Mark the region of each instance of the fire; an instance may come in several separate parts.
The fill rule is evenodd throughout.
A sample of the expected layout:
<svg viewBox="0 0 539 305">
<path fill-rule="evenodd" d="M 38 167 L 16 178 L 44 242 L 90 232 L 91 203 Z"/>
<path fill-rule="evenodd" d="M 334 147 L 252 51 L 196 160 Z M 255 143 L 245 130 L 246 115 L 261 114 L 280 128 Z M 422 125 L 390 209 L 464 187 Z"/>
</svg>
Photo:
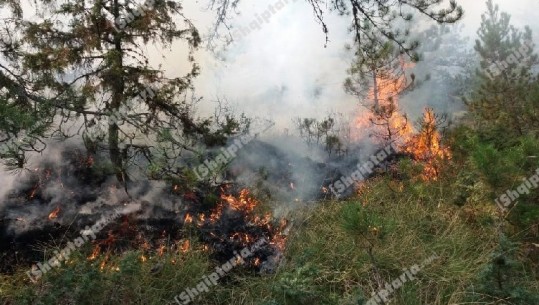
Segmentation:
<svg viewBox="0 0 539 305">
<path fill-rule="evenodd" d="M 100 264 L 100 268 L 99 266 L 100 271 L 103 271 L 105 268 L 109 259 L 110 255 L 111 254 L 107 252 L 105 257 Z"/>
<path fill-rule="evenodd" d="M 32 190 L 30 194 L 29 198 L 32 199 L 35 197 L 36 193 L 39 188 L 39 185 L 36 185 Z"/>
<path fill-rule="evenodd" d="M 372 85 L 367 95 L 368 105 L 368 111 L 357 117 L 356 122 L 356 128 L 362 132 L 367 130 L 371 133 L 367 136 L 373 136 L 382 143 L 394 143 L 400 152 L 411 155 L 414 161 L 422 163 L 425 168 L 421 178 L 425 180 L 436 180 L 439 174 L 439 160 L 452 158 L 448 147 L 443 147 L 441 143 L 441 136 L 437 129 L 437 116 L 430 107 L 425 110 L 420 130 L 416 132 L 408 120 L 407 116 L 399 111 L 399 95 L 409 86 L 404 72 L 398 76 L 393 70 L 373 71 L 373 78 Z M 406 64 L 401 60 L 402 71 L 411 68 L 411 64 Z M 359 134 L 360 138 L 365 137 L 365 134 Z"/>
<path fill-rule="evenodd" d="M 425 180 L 436 180 L 439 174 L 439 168 L 438 160 L 451 159 L 451 153 L 448 147 L 444 147 L 441 143 L 441 136 L 437 129 L 437 118 L 432 108 L 426 108 L 425 111 L 420 132 L 412 137 L 406 144 L 404 147 L 404 151 L 412 155 L 414 160 L 422 163 L 424 167 L 422 178 Z"/>
<path fill-rule="evenodd" d="M 100 252 L 101 248 L 99 245 L 96 245 L 94 248 L 92 253 L 87 259 L 91 261 L 96 259 L 98 256 Z"/>
<path fill-rule="evenodd" d="M 197 224 L 207 235 L 207 240 L 217 249 L 222 249 L 226 251 L 239 250 L 243 248 L 249 247 L 261 240 L 266 240 L 269 248 L 254 255 L 248 264 L 253 267 L 259 267 L 264 260 L 273 255 L 277 255 L 282 252 L 285 248 L 287 237 L 286 231 L 289 223 L 284 219 L 275 225 L 271 213 L 258 213 L 263 210 L 260 202 L 251 193 L 248 189 L 243 189 L 233 195 L 229 190 L 229 186 L 225 186 L 221 190 L 220 200 L 217 203 L 210 211 L 198 215 L 199 222 Z M 203 249 L 209 249 L 206 244 Z M 223 250 L 217 250 L 217 255 Z M 232 253 L 226 253 L 227 256 Z"/>
<path fill-rule="evenodd" d="M 57 207 L 56 209 L 51 212 L 48 216 L 49 220 L 52 220 L 57 218 L 60 211 L 60 207 Z"/>
<path fill-rule="evenodd" d="M 392 142 L 396 140 L 408 140 L 413 135 L 413 128 L 405 115 L 399 112 L 399 96 L 409 85 L 406 75 L 404 72 L 399 75 L 394 71 L 384 69 L 372 71 L 373 77 L 372 85 L 367 94 L 367 101 L 362 103 L 368 110 L 356 118 L 356 134 L 355 138 L 359 139 L 373 136 L 377 139 L 383 142 Z M 400 59 L 400 66 L 403 71 L 414 66 Z M 363 133 L 367 132 L 370 134 Z"/>
<path fill-rule="evenodd" d="M 233 193 L 228 191 L 228 186 L 221 188 L 221 193 L 213 207 L 208 210 L 197 207 L 182 215 L 180 219 L 182 224 L 193 224 L 185 229 L 188 233 L 197 227 L 202 233 L 202 245 L 195 247 L 191 240 L 182 232 L 177 233 L 172 230 L 161 230 L 157 233 L 160 237 L 156 240 L 151 236 L 138 231 L 136 226 L 130 225 L 126 218 L 117 226 L 110 229 L 107 237 L 96 242 L 91 253 L 87 256 L 87 260 L 95 262 L 97 268 L 103 272 L 119 270 L 117 265 L 109 257 L 125 249 L 123 245 L 127 242 L 140 251 L 136 258 L 141 264 L 147 263 L 155 258 L 165 258 L 169 250 L 178 254 L 187 253 L 193 250 L 200 250 L 217 257 L 229 257 L 234 255 L 234 251 L 240 252 L 241 249 L 250 247 L 262 240 L 266 240 L 265 249 L 256 251 L 252 258 L 248 260 L 247 265 L 253 268 L 258 268 L 271 257 L 278 257 L 285 248 L 287 235 L 288 224 L 285 220 L 275 223 L 271 213 L 257 213 L 261 209 L 261 204 L 251 193 L 247 188 Z M 167 246 L 171 234 L 177 239 L 172 243 L 174 248 Z M 179 264 L 178 258 L 167 258 L 171 264 Z"/>
<path fill-rule="evenodd" d="M 165 245 L 161 245 L 158 250 L 158 252 L 157 250 L 159 256 L 163 256 L 163 254 L 164 254 L 166 250 L 166 246 Z"/>
<path fill-rule="evenodd" d="M 284 233 L 287 229 L 288 225 L 288 221 L 286 219 L 282 219 L 280 222 L 279 227 L 277 231 L 277 234 L 275 234 L 270 242 L 273 245 L 282 252 L 285 249 L 287 237 L 285 233 Z"/>
<path fill-rule="evenodd" d="M 237 210 L 241 210 L 246 212 L 250 212 L 254 210 L 258 203 L 255 199 L 251 197 L 248 189 L 244 189 L 240 191 L 239 199 L 231 195 L 222 194 L 220 198 L 226 201 L 231 208 Z M 222 209 L 219 211 L 222 212 Z"/>
<path fill-rule="evenodd" d="M 183 253 L 187 253 L 189 251 L 190 247 L 190 240 L 185 240 L 182 244 L 180 250 Z"/>
<path fill-rule="evenodd" d="M 193 217 L 188 213 L 187 213 L 184 218 L 184 222 L 185 224 L 189 224 L 192 223 L 193 219 Z"/>
</svg>

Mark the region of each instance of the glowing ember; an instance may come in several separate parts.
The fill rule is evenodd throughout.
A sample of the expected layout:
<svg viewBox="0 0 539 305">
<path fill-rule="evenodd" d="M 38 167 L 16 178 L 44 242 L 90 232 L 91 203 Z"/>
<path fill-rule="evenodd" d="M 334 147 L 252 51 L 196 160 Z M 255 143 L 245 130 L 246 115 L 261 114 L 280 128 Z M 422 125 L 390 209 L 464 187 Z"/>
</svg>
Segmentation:
<svg viewBox="0 0 539 305">
<path fill-rule="evenodd" d="M 111 254 L 107 253 L 105 258 L 104 259 L 100 264 L 100 271 L 103 271 L 105 268 L 110 255 Z"/>
<path fill-rule="evenodd" d="M 39 187 L 37 184 L 32 190 L 32 192 L 30 194 L 29 198 L 32 199 L 34 198 Z"/>
<path fill-rule="evenodd" d="M 166 249 L 165 245 L 161 245 L 158 250 L 157 252 L 159 256 L 163 256 L 163 253 L 164 255 Z"/>
<path fill-rule="evenodd" d="M 193 218 L 188 212 L 185 216 L 184 221 L 185 224 L 189 224 L 192 223 L 193 219 Z"/>
<path fill-rule="evenodd" d="M 60 211 L 60 207 L 58 207 L 50 213 L 48 217 L 50 221 L 51 220 L 55 219 L 57 218 Z"/>
<path fill-rule="evenodd" d="M 256 266 L 259 266 L 260 264 L 261 263 L 259 258 L 256 258 L 253 264 Z"/>
<path fill-rule="evenodd" d="M 190 240 L 185 240 L 182 244 L 180 250 L 183 253 L 187 253 L 189 251 L 190 247 Z"/>
<path fill-rule="evenodd" d="M 94 248 L 92 253 L 87 259 L 91 261 L 96 259 L 97 258 L 99 254 L 101 249 L 99 245 L 96 245 Z"/>
<path fill-rule="evenodd" d="M 95 161 L 93 157 L 94 156 L 89 156 L 86 160 L 86 164 L 88 167 L 92 167 L 94 165 Z"/>
<path fill-rule="evenodd" d="M 200 222 L 204 223 L 205 221 L 205 215 L 203 214 L 199 214 L 198 217 Z"/>
<path fill-rule="evenodd" d="M 279 227 L 276 234 L 273 236 L 271 241 L 269 242 L 282 252 L 285 249 L 287 237 L 284 233 L 287 228 L 288 224 L 288 222 L 285 218 L 280 221 Z"/>
</svg>

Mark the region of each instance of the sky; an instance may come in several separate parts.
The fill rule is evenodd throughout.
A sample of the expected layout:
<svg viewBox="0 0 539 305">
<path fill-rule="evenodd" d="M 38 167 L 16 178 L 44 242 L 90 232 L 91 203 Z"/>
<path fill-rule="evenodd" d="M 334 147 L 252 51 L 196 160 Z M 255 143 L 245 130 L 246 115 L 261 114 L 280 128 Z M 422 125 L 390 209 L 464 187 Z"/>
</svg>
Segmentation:
<svg viewBox="0 0 539 305">
<path fill-rule="evenodd" d="M 216 54 L 203 49 L 197 52 L 198 61 L 202 68 L 202 73 L 195 82 L 196 92 L 206 99 L 199 107 L 201 113 L 210 113 L 215 105 L 212 101 L 218 98 L 227 100 L 233 108 L 250 116 L 267 116 L 276 121 L 278 128 L 285 129 L 294 117 L 322 117 L 331 112 L 351 113 L 358 109 L 358 101 L 344 93 L 342 85 L 352 58 L 351 54 L 345 50 L 345 45 L 352 41 L 348 32 L 349 18 L 331 14 L 326 16 L 329 27 L 329 43 L 325 47 L 325 37 L 320 26 L 315 19 L 311 8 L 305 0 L 292 1 L 271 13 L 271 17 L 264 19 L 268 4 L 276 5 L 279 1 L 275 0 L 265 1 L 242 0 L 238 9 L 239 15 L 233 15 L 229 22 L 234 26 L 232 33 L 236 41 L 231 44 L 226 51 Z M 534 30 L 535 41 L 539 41 L 539 23 L 535 21 L 535 15 L 539 7 L 538 0 L 498 0 L 501 10 L 511 13 L 514 26 L 521 27 L 528 23 Z M 466 12 L 461 22 L 465 25 L 465 34 L 470 37 L 472 44 L 476 37 L 475 33 L 480 25 L 480 16 L 486 9 L 485 1 L 473 0 L 457 0 Z M 194 21 L 203 33 L 209 29 L 213 17 L 211 13 L 201 9 L 200 1 L 186 5 L 185 10 L 188 16 L 195 16 Z M 167 60 L 165 66 L 172 73 L 182 73 L 185 68 L 182 64 L 178 64 L 177 55 Z M 248 35 L 242 34 L 241 29 L 249 28 L 250 23 L 260 18 L 264 22 L 260 29 L 252 30 Z M 182 47 L 172 49 L 172 54 L 181 53 L 177 51 Z"/>
</svg>

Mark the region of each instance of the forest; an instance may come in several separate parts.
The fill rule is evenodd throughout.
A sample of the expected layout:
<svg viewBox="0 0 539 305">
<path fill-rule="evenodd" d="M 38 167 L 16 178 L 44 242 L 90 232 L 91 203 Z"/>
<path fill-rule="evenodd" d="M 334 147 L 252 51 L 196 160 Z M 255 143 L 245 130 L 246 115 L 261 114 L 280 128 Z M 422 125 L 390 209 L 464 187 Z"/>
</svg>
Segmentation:
<svg viewBox="0 0 539 305">
<path fill-rule="evenodd" d="M 98 304 L 297 305 L 539 305 L 539 54 L 539 24 L 534 16 L 539 6 L 534 0 L 345 0 L 211 0 L 193 1 L 147 0 L 0 0 L 0 305 Z"/>
</svg>

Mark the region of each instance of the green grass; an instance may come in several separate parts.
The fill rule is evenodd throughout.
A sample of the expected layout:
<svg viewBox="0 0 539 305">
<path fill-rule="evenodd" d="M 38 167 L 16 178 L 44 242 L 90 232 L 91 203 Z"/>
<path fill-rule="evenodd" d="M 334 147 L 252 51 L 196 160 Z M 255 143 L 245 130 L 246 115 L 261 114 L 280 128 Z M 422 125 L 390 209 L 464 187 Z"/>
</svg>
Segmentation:
<svg viewBox="0 0 539 305">
<path fill-rule="evenodd" d="M 491 202 L 478 202 L 461 208 L 446 201 L 453 193 L 450 183 L 438 182 L 429 183 L 411 182 L 406 183 L 381 177 L 368 182 L 359 197 L 343 202 L 321 202 L 314 208 L 296 210 L 284 260 L 275 274 L 257 275 L 240 267 L 235 269 L 215 287 L 198 298 L 193 304 L 209 305 L 226 304 L 242 305 L 363 304 L 385 282 L 389 282 L 399 277 L 404 269 L 420 263 L 435 253 L 440 257 L 427 266 L 417 275 L 417 279 L 406 283 L 391 296 L 392 304 L 415 305 L 469 304 L 478 297 L 488 300 L 476 304 L 502 304 L 478 294 L 479 287 L 488 282 L 487 274 L 500 245 L 497 211 Z M 0 304 L 166 304 L 186 288 L 195 286 L 203 276 L 212 273 L 217 263 L 208 259 L 208 253 L 194 242 L 192 251 L 150 258 L 145 264 L 140 261 L 140 253 L 132 252 L 111 258 L 110 266 L 118 266 L 121 271 L 99 271 L 99 263 L 85 260 L 91 249 L 86 249 L 71 259 L 71 263 L 47 274 L 39 283 L 31 283 L 22 270 L 17 275 L 0 275 Z M 539 279 L 524 257 L 516 284 L 518 288 L 527 291 L 539 291 Z M 164 264 L 161 272 L 152 275 L 150 268 L 158 263 Z M 517 297 L 506 304 L 523 304 Z"/>
</svg>

